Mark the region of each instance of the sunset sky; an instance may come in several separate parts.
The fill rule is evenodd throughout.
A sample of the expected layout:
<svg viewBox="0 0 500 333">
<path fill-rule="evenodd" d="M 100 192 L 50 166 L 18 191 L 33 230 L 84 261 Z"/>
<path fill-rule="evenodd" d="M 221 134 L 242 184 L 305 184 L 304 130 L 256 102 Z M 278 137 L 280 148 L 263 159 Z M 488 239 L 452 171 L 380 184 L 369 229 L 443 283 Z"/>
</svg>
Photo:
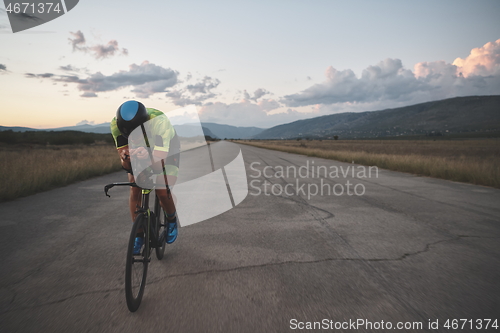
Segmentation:
<svg viewBox="0 0 500 333">
<path fill-rule="evenodd" d="M 119 105 L 128 99 L 137 99 L 149 107 L 170 111 L 191 104 L 197 105 L 201 120 L 231 125 L 269 127 L 279 124 L 332 113 L 380 110 L 458 96 L 500 94 L 500 1 L 230 1 L 167 1 L 81 0 L 75 8 L 61 17 L 29 30 L 13 34 L 4 7 L 0 4 L 0 125 L 42 128 L 69 126 L 87 122 L 97 124 L 110 121 Z"/>
</svg>

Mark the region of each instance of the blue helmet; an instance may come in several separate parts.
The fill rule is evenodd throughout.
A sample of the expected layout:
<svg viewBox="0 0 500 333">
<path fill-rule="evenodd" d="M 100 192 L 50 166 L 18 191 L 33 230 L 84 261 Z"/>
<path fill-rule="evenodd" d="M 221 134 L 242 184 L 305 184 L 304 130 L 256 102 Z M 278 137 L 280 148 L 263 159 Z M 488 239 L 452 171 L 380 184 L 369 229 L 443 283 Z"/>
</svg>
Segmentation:
<svg viewBox="0 0 500 333">
<path fill-rule="evenodd" d="M 142 103 L 132 100 L 123 103 L 118 109 L 116 114 L 117 126 L 122 135 L 127 138 L 133 130 L 145 122 L 149 120 L 149 115 L 145 107 Z"/>
</svg>

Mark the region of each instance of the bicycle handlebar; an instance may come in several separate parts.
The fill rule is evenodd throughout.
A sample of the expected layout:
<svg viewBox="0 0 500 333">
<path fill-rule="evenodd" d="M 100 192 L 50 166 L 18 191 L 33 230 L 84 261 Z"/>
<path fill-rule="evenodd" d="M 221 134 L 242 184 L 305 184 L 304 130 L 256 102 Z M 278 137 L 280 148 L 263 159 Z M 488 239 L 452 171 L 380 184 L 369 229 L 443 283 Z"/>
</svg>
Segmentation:
<svg viewBox="0 0 500 333">
<path fill-rule="evenodd" d="M 134 182 L 135 183 L 129 182 L 123 182 L 119 183 L 114 183 L 105 185 L 104 189 L 106 196 L 110 197 L 110 195 L 108 193 L 109 189 L 110 189 L 115 186 L 125 186 L 140 187 Z"/>
</svg>

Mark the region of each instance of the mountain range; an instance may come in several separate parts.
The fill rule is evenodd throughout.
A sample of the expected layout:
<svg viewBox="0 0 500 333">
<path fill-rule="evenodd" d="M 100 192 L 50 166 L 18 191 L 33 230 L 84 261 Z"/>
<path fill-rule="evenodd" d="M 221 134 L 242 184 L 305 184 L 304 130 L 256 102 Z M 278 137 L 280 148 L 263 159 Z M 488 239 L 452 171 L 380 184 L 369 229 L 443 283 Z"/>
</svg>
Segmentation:
<svg viewBox="0 0 500 333">
<path fill-rule="evenodd" d="M 341 138 L 370 138 L 415 135 L 442 135 L 449 133 L 500 131 L 500 96 L 480 96 L 460 97 L 424 103 L 403 107 L 378 111 L 334 114 L 298 121 L 269 128 L 254 136 L 255 139 L 286 139 L 302 137 L 313 138 L 330 138 L 336 135 Z"/>
<path fill-rule="evenodd" d="M 224 125 L 213 123 L 202 123 L 203 135 L 209 136 L 213 138 L 226 139 L 247 139 L 251 138 L 264 130 L 265 129 L 254 127 L 239 127 L 228 125 Z M 110 133 L 110 123 L 103 123 L 95 125 L 86 124 L 74 126 L 45 129 L 37 129 L 25 127 L 10 127 L 0 126 L 0 131 L 11 130 L 15 132 L 36 131 L 66 131 L 70 130 L 93 133 Z M 175 128 L 180 137 L 192 137 L 201 135 L 199 126 L 194 124 L 184 124 L 182 125 L 176 125 Z"/>
</svg>

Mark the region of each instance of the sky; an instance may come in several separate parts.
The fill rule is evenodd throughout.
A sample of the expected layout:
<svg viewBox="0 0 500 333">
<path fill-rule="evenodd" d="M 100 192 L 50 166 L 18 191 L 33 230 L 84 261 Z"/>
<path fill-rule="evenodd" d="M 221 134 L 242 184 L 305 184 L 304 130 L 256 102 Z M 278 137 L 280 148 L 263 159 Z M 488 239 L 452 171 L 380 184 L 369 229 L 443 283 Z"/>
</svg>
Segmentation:
<svg viewBox="0 0 500 333">
<path fill-rule="evenodd" d="M 276 1 L 178 1 L 80 0 L 77 6 L 59 18 L 23 32 L 12 33 L 4 6 L 0 5 L 0 125 L 45 128 L 109 122 L 114 116 L 119 105 L 129 99 L 134 99 L 166 113 L 188 105 L 197 105 L 200 120 L 238 126 L 269 127 L 302 119 L 337 113 L 381 110 L 459 96 L 500 95 L 500 0 L 459 1 L 426 1 Z"/>
</svg>

